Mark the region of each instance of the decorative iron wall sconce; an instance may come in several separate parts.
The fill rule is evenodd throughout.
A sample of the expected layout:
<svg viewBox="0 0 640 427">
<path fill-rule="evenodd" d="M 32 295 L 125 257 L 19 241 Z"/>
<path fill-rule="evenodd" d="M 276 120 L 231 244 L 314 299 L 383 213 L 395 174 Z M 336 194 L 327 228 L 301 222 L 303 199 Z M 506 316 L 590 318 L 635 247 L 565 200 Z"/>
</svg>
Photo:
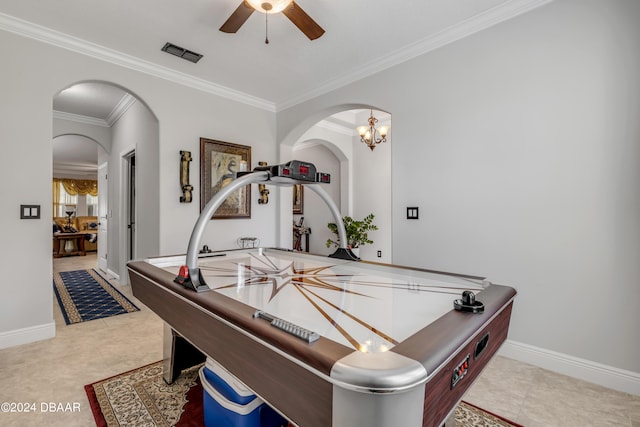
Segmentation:
<svg viewBox="0 0 640 427">
<path fill-rule="evenodd" d="M 181 157 L 180 166 L 180 183 L 182 190 L 183 194 L 180 198 L 180 203 L 192 203 L 192 196 L 193 186 L 189 184 L 189 164 L 192 160 L 190 151 L 182 151 L 181 149 L 180 153 Z"/>
<path fill-rule="evenodd" d="M 269 200 L 268 201 L 269 190 L 267 189 L 265 184 L 260 184 L 258 185 L 260 196 L 260 197 L 258 201 L 259 204 L 267 204 Z M 268 164 L 267 162 L 261 161 L 257 163 L 260 165 L 258 166 L 267 166 Z"/>
</svg>

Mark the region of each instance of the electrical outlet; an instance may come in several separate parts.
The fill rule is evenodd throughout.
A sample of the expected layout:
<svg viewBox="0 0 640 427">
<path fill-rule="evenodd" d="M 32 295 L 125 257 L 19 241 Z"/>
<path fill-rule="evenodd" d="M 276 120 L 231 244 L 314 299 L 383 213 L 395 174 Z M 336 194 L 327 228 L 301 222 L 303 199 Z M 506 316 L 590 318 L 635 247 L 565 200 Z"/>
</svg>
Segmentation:
<svg viewBox="0 0 640 427">
<path fill-rule="evenodd" d="M 377 257 L 380 258 L 382 257 L 382 253 L 381 250 L 378 250 L 377 253 Z"/>
</svg>

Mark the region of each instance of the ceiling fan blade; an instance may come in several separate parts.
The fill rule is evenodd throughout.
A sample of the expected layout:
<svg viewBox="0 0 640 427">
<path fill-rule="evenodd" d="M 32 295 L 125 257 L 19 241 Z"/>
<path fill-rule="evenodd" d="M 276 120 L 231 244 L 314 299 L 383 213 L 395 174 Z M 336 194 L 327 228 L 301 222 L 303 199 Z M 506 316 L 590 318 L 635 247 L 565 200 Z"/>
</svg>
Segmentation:
<svg viewBox="0 0 640 427">
<path fill-rule="evenodd" d="M 250 17 L 254 10 L 250 5 L 243 0 L 241 4 L 238 7 L 227 20 L 220 28 L 219 30 L 223 32 L 230 33 L 236 33 L 239 29 L 246 21 Z"/>
<path fill-rule="evenodd" d="M 292 2 L 291 5 L 285 8 L 282 13 L 294 23 L 310 40 L 314 40 L 320 37 L 324 34 L 325 30 L 320 27 L 307 13 L 294 2 Z"/>
</svg>

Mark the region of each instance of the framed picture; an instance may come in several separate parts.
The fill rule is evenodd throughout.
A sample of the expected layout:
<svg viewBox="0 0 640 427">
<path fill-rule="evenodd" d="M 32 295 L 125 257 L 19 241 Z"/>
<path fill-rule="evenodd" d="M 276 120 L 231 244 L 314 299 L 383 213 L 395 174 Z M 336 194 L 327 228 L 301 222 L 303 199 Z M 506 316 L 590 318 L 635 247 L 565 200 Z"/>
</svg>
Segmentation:
<svg viewBox="0 0 640 427">
<path fill-rule="evenodd" d="M 293 214 L 303 214 L 304 188 L 303 184 L 295 184 L 293 188 Z"/>
<path fill-rule="evenodd" d="M 234 173 L 239 171 L 250 170 L 251 160 L 251 147 L 225 142 L 201 138 L 200 143 L 200 211 L 202 211 L 213 196 L 234 179 Z M 231 194 L 214 213 L 212 219 L 251 218 L 251 186 L 247 185 Z"/>
</svg>

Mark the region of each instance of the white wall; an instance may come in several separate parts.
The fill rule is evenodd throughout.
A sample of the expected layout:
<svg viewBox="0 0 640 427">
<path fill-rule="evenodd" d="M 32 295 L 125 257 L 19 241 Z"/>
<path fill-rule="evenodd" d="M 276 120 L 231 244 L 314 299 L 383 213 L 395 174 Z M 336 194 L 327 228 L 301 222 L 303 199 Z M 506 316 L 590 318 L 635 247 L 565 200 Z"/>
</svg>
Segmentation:
<svg viewBox="0 0 640 427">
<path fill-rule="evenodd" d="M 127 165 L 123 157 L 135 150 L 136 154 L 136 210 L 135 239 L 136 257 L 145 258 L 160 255 L 159 232 L 160 209 L 159 204 L 159 157 L 158 123 L 152 112 L 141 101 L 135 101 L 112 127 L 112 148 L 109 159 L 109 213 L 108 268 L 118 273 L 119 277 L 126 278 L 127 230 L 128 223 L 125 199 L 126 195 Z"/>
<path fill-rule="evenodd" d="M 637 356 L 640 352 L 639 326 L 640 274 L 640 128 L 640 78 L 640 1 L 558 0 L 529 13 L 325 95 L 278 113 L 278 138 L 285 141 L 305 119 L 349 102 L 371 104 L 392 114 L 393 262 L 403 264 L 484 275 L 498 282 L 513 285 L 518 291 L 509 339 L 534 347 L 613 368 L 637 372 Z M 420 206 L 420 221 L 405 220 L 406 206 Z"/>
<path fill-rule="evenodd" d="M 257 166 L 260 160 L 273 164 L 277 159 L 277 149 L 275 143 L 275 114 L 246 105 L 220 100 L 199 91 L 177 86 L 169 86 L 162 89 L 163 97 L 181 99 L 182 101 L 174 104 L 164 103 L 155 108 L 155 94 L 145 95 L 160 123 L 160 197 L 160 251 L 164 254 L 184 253 L 188 245 L 190 234 L 200 212 L 200 169 L 199 158 L 200 136 L 252 147 L 250 168 Z M 202 242 L 212 249 L 225 249 L 237 247 L 237 240 L 244 236 L 258 237 L 263 246 L 276 246 L 275 226 L 278 191 L 271 191 L 268 205 L 258 205 L 259 192 L 256 183 L 251 188 L 251 219 L 228 219 L 212 221 L 205 232 Z M 179 180 L 180 150 L 191 151 L 193 159 L 190 166 L 190 182 L 194 186 L 193 203 L 185 204 L 178 202 L 182 193 Z M 165 128 L 166 122 L 175 124 Z"/>
<path fill-rule="evenodd" d="M 0 30 L 0 45 L 4 46 L 0 101 L 0 143 L 4 152 L 0 163 L 3 203 L 0 218 L 5 227 L 0 262 L 0 269 L 13 278 L 0 282 L 0 348 L 54 336 L 55 328 L 53 320 L 51 237 L 50 221 L 52 162 L 51 138 L 53 134 L 52 101 L 54 95 L 71 84 L 89 80 L 111 82 L 121 86 L 145 102 L 158 121 L 158 150 L 137 159 L 142 168 L 149 164 L 159 178 L 143 180 L 138 193 L 151 198 L 147 210 L 157 209 L 157 218 L 150 214 L 150 223 L 157 222 L 160 226 L 157 232 L 155 254 L 185 253 L 190 233 L 199 212 L 199 140 L 201 136 L 253 146 L 253 159 L 273 162 L 276 158 L 274 113 L 227 100 L 157 78 Z M 247 231 L 258 235 L 265 244 L 272 244 L 276 241 L 275 222 L 275 203 L 260 207 L 254 202 L 251 220 L 225 220 L 207 229 L 209 247 L 226 248 Z M 194 203 L 179 204 L 179 152 L 182 148 L 192 151 L 191 181 L 196 190 Z M 39 204 L 43 207 L 41 220 L 19 220 L 19 204 Z M 110 190 L 110 205 L 118 198 L 119 191 Z M 255 188 L 251 199 L 258 199 Z M 150 136 L 139 129 L 145 139 Z M 133 144 L 136 137 L 126 143 Z"/>
<path fill-rule="evenodd" d="M 360 141 L 360 136 L 355 136 L 352 141 L 353 149 L 353 218 L 360 220 L 372 213 L 375 215 L 373 223 L 378 226 L 378 230 L 368 233 L 369 239 L 373 241 L 373 244 L 361 246 L 360 253 L 360 259 L 388 263 L 393 263 L 392 230 L 393 195 L 392 190 L 392 182 L 396 179 L 392 173 L 392 148 L 391 135 L 386 143 L 377 144 L 373 151 Z M 366 125 L 369 116 L 369 112 L 358 121 Z M 380 257 L 376 256 L 378 251 L 382 252 Z M 378 126 L 384 125 L 381 121 Z"/>
<path fill-rule="evenodd" d="M 23 44 L 19 38 L 0 33 L 0 41 L 7 54 L 2 66 L 0 113 L 0 143 L 3 154 L 0 159 L 0 177 L 3 201 L 0 216 L 5 229 L 1 244 L 0 270 L 14 278 L 0 281 L 0 342 L 2 347 L 51 336 L 54 331 L 52 313 L 51 224 L 49 217 L 51 210 L 52 151 L 51 147 L 52 127 L 52 100 L 53 90 L 40 90 L 46 78 L 32 83 L 28 77 L 40 73 L 42 58 L 37 56 L 19 56 L 19 49 Z M 20 220 L 19 204 L 36 204 L 41 206 L 42 220 Z"/>
</svg>

